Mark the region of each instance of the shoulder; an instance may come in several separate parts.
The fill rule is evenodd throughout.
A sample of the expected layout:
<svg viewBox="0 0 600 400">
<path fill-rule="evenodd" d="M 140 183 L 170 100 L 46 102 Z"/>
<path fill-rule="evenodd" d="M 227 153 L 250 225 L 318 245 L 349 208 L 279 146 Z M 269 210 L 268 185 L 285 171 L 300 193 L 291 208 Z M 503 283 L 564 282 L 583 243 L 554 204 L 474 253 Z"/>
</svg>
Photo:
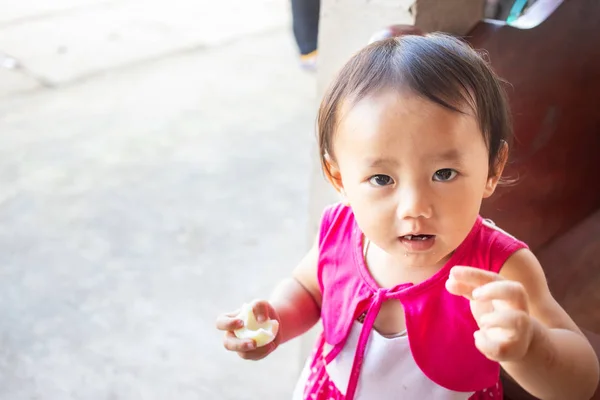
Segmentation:
<svg viewBox="0 0 600 400">
<path fill-rule="evenodd" d="M 331 204 L 327 205 L 324 209 L 322 215 L 321 225 L 327 226 L 339 219 L 345 219 L 353 215 L 351 207 L 348 206 L 340 202 L 338 202 Z"/>
<path fill-rule="evenodd" d="M 354 221 L 354 216 L 351 208 L 343 203 L 336 203 L 326 206 L 321 217 L 319 232 L 319 244 L 321 245 L 329 239 L 342 233 L 353 227 Z"/>
<path fill-rule="evenodd" d="M 480 226 L 474 241 L 473 246 L 480 252 L 482 258 L 481 263 L 489 270 L 497 273 L 502 269 L 506 261 L 517 252 L 524 249 L 528 249 L 528 245 L 503 229 L 490 220 L 479 217 Z"/>
<path fill-rule="evenodd" d="M 517 250 L 528 247 L 527 244 L 520 240 L 497 225 L 493 220 L 481 218 L 481 237 L 490 244 L 491 248 L 495 250 L 501 250 L 509 251 L 513 250 L 511 253 Z"/>
<path fill-rule="evenodd" d="M 488 255 L 492 264 L 495 264 L 491 270 L 498 273 L 506 279 L 518 281 L 535 292 L 543 292 L 544 287 L 547 287 L 544 272 L 537 258 L 525 243 L 519 240 L 514 236 L 498 226 L 491 220 L 482 218 L 479 238 L 480 244 L 486 246 Z"/>
<path fill-rule="evenodd" d="M 504 263 L 499 272 L 500 275 L 507 279 L 521 282 L 525 286 L 533 289 L 536 288 L 539 290 L 541 286 L 547 286 L 546 281 L 545 274 L 536 256 L 528 249 L 522 249 L 512 254 Z"/>
</svg>

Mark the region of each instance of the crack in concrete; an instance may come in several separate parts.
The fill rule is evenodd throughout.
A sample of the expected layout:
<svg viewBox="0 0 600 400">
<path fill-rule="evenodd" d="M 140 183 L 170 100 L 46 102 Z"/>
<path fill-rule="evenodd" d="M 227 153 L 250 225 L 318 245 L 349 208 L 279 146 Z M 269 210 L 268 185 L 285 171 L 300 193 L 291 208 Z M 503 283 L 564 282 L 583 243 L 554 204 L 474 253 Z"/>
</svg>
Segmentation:
<svg viewBox="0 0 600 400">
<path fill-rule="evenodd" d="M 145 57 L 104 69 L 93 70 L 69 80 L 61 82 L 54 82 L 41 75 L 37 74 L 30 70 L 23 64 L 19 62 L 19 69 L 25 75 L 30 77 L 40 84 L 40 87 L 28 90 L 19 91 L 7 94 L 13 96 L 24 96 L 35 93 L 41 90 L 68 88 L 86 82 L 104 74 L 124 71 L 145 65 L 151 65 L 168 59 L 186 56 L 191 54 L 207 52 L 214 49 L 221 49 L 235 44 L 242 40 L 246 40 L 250 38 L 259 38 L 264 36 L 282 32 L 287 26 L 280 25 L 263 30 L 240 36 L 232 37 L 225 39 L 219 43 L 213 44 L 200 43 L 185 47 L 176 49 L 152 56 Z"/>
</svg>

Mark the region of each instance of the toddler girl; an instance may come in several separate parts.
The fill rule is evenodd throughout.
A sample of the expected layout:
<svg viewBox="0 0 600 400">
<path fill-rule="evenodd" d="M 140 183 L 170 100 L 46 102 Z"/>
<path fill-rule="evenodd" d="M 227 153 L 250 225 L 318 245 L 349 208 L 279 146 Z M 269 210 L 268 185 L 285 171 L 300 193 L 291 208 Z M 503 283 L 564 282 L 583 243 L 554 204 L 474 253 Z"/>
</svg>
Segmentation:
<svg viewBox="0 0 600 400">
<path fill-rule="evenodd" d="M 502 398 L 499 376 L 501 367 L 526 390 L 540 399 L 590 399 L 598 382 L 598 361 L 588 341 L 550 294 L 541 265 L 526 245 L 479 215 L 482 200 L 492 195 L 500 180 L 507 159 L 511 134 L 508 104 L 498 78 L 476 52 L 459 40 L 446 35 L 433 34 L 422 36 L 414 35 L 374 42 L 352 57 L 332 83 L 321 104 L 318 120 L 318 139 L 324 173 L 343 200 L 324 209 L 316 242 L 288 279 L 278 285 L 269 301 L 255 301 L 252 308 L 258 320 L 277 319 L 280 330 L 272 343 L 258 348 L 253 340 L 236 338 L 233 331 L 243 325 L 234 312 L 220 316 L 216 328 L 225 331 L 224 346 L 247 359 L 262 359 L 282 344 L 306 332 L 321 318 L 323 330 L 299 380 L 293 399 L 414 399 L 455 400 Z"/>
</svg>

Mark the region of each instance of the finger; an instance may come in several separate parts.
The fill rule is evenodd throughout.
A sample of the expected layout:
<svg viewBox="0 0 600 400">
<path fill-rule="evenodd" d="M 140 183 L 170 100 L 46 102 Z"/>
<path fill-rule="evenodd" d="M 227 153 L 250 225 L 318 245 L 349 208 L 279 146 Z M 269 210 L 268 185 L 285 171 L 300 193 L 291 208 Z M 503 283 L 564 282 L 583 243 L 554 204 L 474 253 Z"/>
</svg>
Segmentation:
<svg viewBox="0 0 600 400">
<path fill-rule="evenodd" d="M 496 328 L 478 330 L 474 333 L 475 345 L 486 357 L 495 361 L 506 361 L 512 359 L 520 359 L 527 352 L 527 341 L 522 334 L 518 335 L 512 330 Z"/>
<path fill-rule="evenodd" d="M 247 352 L 256 349 L 256 343 L 251 339 L 241 339 L 237 338 L 233 332 L 227 331 L 224 337 L 223 344 L 226 349 L 231 351 L 240 352 Z"/>
<path fill-rule="evenodd" d="M 525 311 L 528 311 L 528 301 L 525 289 L 520 282 L 507 280 L 502 280 L 489 283 L 474 289 L 473 294 L 473 298 L 476 300 L 501 300 L 509 304 L 513 308 Z"/>
<path fill-rule="evenodd" d="M 259 300 L 261 301 L 254 301 L 252 304 L 252 309 L 257 322 L 263 322 L 269 319 L 269 304 L 265 301 Z"/>
<path fill-rule="evenodd" d="M 503 279 L 499 274 L 489 271 L 477 268 L 465 266 L 454 266 L 450 271 L 450 277 L 454 279 L 459 282 L 469 285 L 475 288 L 494 281 L 503 280 Z"/>
<path fill-rule="evenodd" d="M 474 333 L 475 345 L 478 350 L 488 358 L 498 362 L 499 347 L 498 342 L 490 339 L 484 330 L 479 330 Z"/>
<path fill-rule="evenodd" d="M 224 314 L 226 316 L 230 317 L 234 317 L 238 316 L 241 311 L 241 309 L 239 309 L 235 310 L 235 311 Z"/>
<path fill-rule="evenodd" d="M 479 319 L 478 324 L 481 330 L 489 330 L 495 328 L 503 329 L 507 331 L 516 332 L 514 333 L 523 331 L 526 326 L 529 316 L 521 311 L 512 309 L 512 310 L 495 311 L 484 315 Z"/>
<path fill-rule="evenodd" d="M 246 360 L 259 360 L 265 357 L 269 354 L 275 349 L 276 345 L 274 342 L 272 342 L 262 347 L 256 348 L 255 350 L 243 352 L 238 352 L 238 355 L 242 358 Z"/>
<path fill-rule="evenodd" d="M 462 296 L 470 300 L 473 300 L 472 293 L 474 289 L 471 285 L 458 281 L 452 277 L 449 277 L 445 284 L 446 289 L 452 294 L 459 296 Z"/>
<path fill-rule="evenodd" d="M 514 340 L 508 339 L 506 330 L 496 329 L 489 330 L 479 330 L 474 333 L 475 345 L 478 349 L 481 352 L 488 358 L 495 361 L 501 361 L 506 357 L 510 347 L 514 344 Z"/>
<path fill-rule="evenodd" d="M 231 314 L 225 314 L 219 316 L 216 321 L 216 326 L 218 330 L 227 331 L 232 331 L 236 329 L 239 329 L 243 327 L 243 321 L 237 317 L 237 313 L 232 316 Z"/>
</svg>

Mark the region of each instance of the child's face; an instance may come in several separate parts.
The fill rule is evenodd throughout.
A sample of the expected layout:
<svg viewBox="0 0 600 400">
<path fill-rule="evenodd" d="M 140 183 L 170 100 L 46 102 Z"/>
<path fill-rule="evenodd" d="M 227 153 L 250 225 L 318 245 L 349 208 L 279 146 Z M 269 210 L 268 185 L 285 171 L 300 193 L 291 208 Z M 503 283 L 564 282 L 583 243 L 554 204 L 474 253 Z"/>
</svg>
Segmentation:
<svg viewBox="0 0 600 400">
<path fill-rule="evenodd" d="M 497 182 L 497 177 L 488 177 L 488 151 L 475 117 L 451 111 L 415 95 L 385 92 L 364 99 L 349 109 L 341 108 L 341 119 L 333 141 L 334 160 L 331 164 L 332 177 L 352 208 L 361 230 L 373 243 L 389 254 L 402 260 L 403 265 L 435 265 L 445 261 L 465 238 L 478 216 L 482 199 L 492 194 Z M 425 235 L 412 238 L 406 235 Z"/>
</svg>

